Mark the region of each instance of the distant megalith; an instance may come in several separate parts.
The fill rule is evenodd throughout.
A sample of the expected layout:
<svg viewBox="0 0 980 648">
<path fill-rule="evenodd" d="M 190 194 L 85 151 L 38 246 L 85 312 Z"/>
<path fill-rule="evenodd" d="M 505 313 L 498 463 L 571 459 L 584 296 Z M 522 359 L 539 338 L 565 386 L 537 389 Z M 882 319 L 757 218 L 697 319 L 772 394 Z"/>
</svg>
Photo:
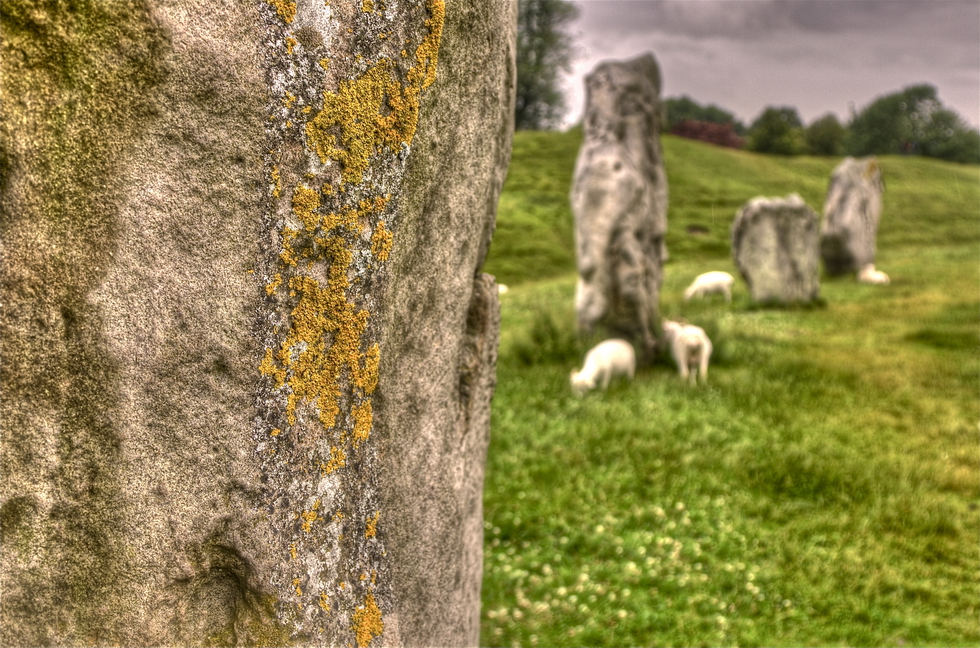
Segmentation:
<svg viewBox="0 0 980 648">
<path fill-rule="evenodd" d="M 477 645 L 482 564 L 482 490 L 499 321 L 494 279 L 481 273 L 509 157 L 513 114 L 516 8 L 514 2 L 339 2 L 146 0 L 138 3 L 4 3 L 0 120 L 0 196 L 3 261 L 0 265 L 0 407 L 3 459 L 0 469 L 0 645 L 374 645 Z"/>
<path fill-rule="evenodd" d="M 872 157 L 857 159 L 848 156 L 833 170 L 823 210 L 823 219 L 820 232 L 820 252 L 827 274 L 833 276 L 856 272 L 876 261 L 876 240 L 882 206 L 882 195 L 884 187 L 877 158 Z"/>
<path fill-rule="evenodd" d="M 666 259 L 667 181 L 659 135 L 661 123 L 660 72 L 654 57 L 649 53 L 632 60 L 601 62 L 586 78 L 586 104 L 584 120 L 584 140 L 577 159 L 570 199 L 575 220 L 578 275 L 576 310 L 580 330 L 589 334 L 597 329 L 643 342 L 648 349 L 653 347 L 652 327 L 659 319 L 659 291 L 662 280 L 662 264 Z"/>
<path fill-rule="evenodd" d="M 784 198 L 755 198 L 748 202 L 737 214 L 732 227 L 732 250 L 736 265 L 749 287 L 752 299 L 759 303 L 775 303 L 788 304 L 813 302 L 819 295 L 817 244 L 818 215 L 796 193 Z"/>
</svg>

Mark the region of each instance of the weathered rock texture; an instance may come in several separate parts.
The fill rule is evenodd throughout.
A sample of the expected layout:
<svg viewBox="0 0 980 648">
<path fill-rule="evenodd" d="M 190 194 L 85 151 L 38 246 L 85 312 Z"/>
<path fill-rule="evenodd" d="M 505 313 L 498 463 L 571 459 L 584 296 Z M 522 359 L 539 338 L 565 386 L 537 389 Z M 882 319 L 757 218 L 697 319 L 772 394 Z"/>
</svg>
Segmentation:
<svg viewBox="0 0 980 648">
<path fill-rule="evenodd" d="M 257 0 L 253 3 L 170 0 L 62 5 L 3 1 L 0 135 L 2 399 L 0 644 L 7 645 L 476 645 L 478 638 L 482 532 L 481 498 L 499 319 L 494 281 L 480 273 L 508 160 L 513 108 L 516 9 L 509 0 L 479 3 Z"/>
<path fill-rule="evenodd" d="M 584 140 L 577 159 L 571 195 L 575 224 L 578 272 L 576 310 L 580 330 L 589 333 L 601 328 L 613 335 L 629 337 L 653 348 L 652 330 L 659 317 L 659 291 L 662 280 L 662 264 L 666 260 L 667 182 L 659 136 L 662 111 L 659 95 L 661 86 L 659 67 L 650 53 L 626 62 L 602 62 L 586 78 L 587 100 L 584 119 Z"/>
<path fill-rule="evenodd" d="M 831 177 L 823 210 L 824 217 L 820 232 L 820 252 L 828 275 L 839 275 L 856 272 L 861 268 L 876 261 L 876 240 L 882 206 L 882 195 L 884 187 L 877 159 L 873 157 L 858 159 L 848 157 L 835 168 Z"/>
<path fill-rule="evenodd" d="M 753 300 L 760 303 L 779 303 L 786 304 L 814 302 L 819 296 L 818 256 L 817 239 L 818 216 L 798 195 L 793 194 L 785 198 L 755 198 L 748 202 L 737 214 L 732 227 L 732 251 L 737 267 L 748 285 Z"/>
</svg>

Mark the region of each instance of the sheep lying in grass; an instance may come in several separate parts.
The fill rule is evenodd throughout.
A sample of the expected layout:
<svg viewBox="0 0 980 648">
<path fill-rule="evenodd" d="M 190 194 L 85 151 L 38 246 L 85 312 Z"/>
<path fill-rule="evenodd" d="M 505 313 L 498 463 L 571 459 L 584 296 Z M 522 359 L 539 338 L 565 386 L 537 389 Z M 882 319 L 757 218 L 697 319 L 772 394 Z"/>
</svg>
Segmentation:
<svg viewBox="0 0 980 648">
<path fill-rule="evenodd" d="M 572 390 L 577 396 L 581 397 L 598 385 L 603 390 L 607 389 L 613 379 L 619 377 L 625 377 L 632 381 L 634 376 L 636 363 L 634 350 L 631 344 L 623 340 L 611 339 L 599 343 L 586 354 L 584 366 L 581 371 L 572 371 L 570 379 Z"/>
<path fill-rule="evenodd" d="M 691 384 L 696 384 L 699 376 L 703 384 L 707 381 L 708 366 L 713 347 L 711 342 L 702 328 L 687 324 L 665 320 L 663 326 L 665 340 L 670 347 L 672 356 L 677 364 L 682 381 L 690 379 Z"/>
<path fill-rule="evenodd" d="M 875 269 L 875 264 L 867 264 L 861 268 L 857 275 L 857 281 L 861 283 L 886 285 L 890 283 L 888 275 L 881 271 Z"/>
<path fill-rule="evenodd" d="M 731 298 L 732 288 L 734 284 L 734 278 L 729 273 L 720 271 L 713 271 L 699 275 L 685 291 L 683 300 L 687 301 L 696 296 L 703 297 L 708 294 L 715 293 L 722 293 L 725 297 L 725 302 L 731 303 Z"/>
</svg>

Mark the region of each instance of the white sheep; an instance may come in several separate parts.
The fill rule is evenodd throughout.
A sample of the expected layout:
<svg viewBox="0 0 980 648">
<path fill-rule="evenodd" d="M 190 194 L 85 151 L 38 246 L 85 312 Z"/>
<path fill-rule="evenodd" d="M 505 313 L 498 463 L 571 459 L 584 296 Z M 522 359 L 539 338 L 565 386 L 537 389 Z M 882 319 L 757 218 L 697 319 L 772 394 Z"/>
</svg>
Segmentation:
<svg viewBox="0 0 980 648">
<path fill-rule="evenodd" d="M 630 380 L 634 377 L 636 364 L 634 347 L 624 340 L 616 339 L 610 339 L 599 343 L 586 354 L 584 365 L 581 371 L 572 370 L 570 378 L 572 390 L 579 397 L 583 396 L 598 385 L 603 390 L 607 389 L 613 379 L 624 376 Z"/>
<path fill-rule="evenodd" d="M 699 376 L 703 384 L 707 381 L 708 366 L 713 347 L 710 340 L 702 328 L 687 324 L 666 320 L 662 323 L 665 339 L 670 346 L 672 356 L 678 367 L 681 378 L 686 381 L 690 379 L 691 384 L 696 384 Z"/>
<path fill-rule="evenodd" d="M 685 291 L 683 300 L 688 301 L 694 296 L 703 297 L 708 294 L 715 293 L 722 293 L 725 297 L 726 302 L 731 302 L 731 296 L 734 283 L 734 278 L 729 273 L 720 271 L 713 271 L 699 275 Z"/>
<path fill-rule="evenodd" d="M 875 264 L 865 264 L 860 270 L 857 275 L 857 281 L 861 283 L 886 285 L 890 283 L 890 280 L 887 274 L 875 269 Z"/>
</svg>

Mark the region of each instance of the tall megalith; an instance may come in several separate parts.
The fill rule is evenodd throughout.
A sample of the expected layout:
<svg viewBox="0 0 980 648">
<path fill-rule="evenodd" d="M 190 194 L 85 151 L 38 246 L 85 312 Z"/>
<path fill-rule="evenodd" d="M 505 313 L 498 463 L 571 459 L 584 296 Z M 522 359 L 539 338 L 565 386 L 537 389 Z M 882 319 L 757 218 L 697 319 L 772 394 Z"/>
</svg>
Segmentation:
<svg viewBox="0 0 980 648">
<path fill-rule="evenodd" d="M 820 231 L 820 252 L 827 274 L 833 276 L 856 272 L 876 260 L 876 240 L 882 207 L 882 195 L 884 187 L 877 158 L 872 157 L 857 159 L 848 156 L 834 170 L 831 177 L 823 210 L 823 220 Z"/>
<path fill-rule="evenodd" d="M 511 150 L 516 12 L 513 2 L 255 0 L 204 4 L 185 0 L 41 5 L 13 0 L 0 4 L 2 36 L 0 128 L 0 305 L 0 452 L 0 645 L 476 645 L 478 637 L 482 544 L 482 491 L 499 322 L 495 282 L 481 271 Z"/>
<path fill-rule="evenodd" d="M 819 216 L 796 193 L 784 198 L 754 198 L 739 210 L 732 226 L 732 251 L 735 262 L 750 291 L 752 299 L 758 303 L 799 304 L 811 303 L 819 298 L 818 251 L 817 229 Z"/>
<path fill-rule="evenodd" d="M 667 181 L 659 135 L 662 111 L 660 100 L 661 80 L 655 57 L 648 53 L 630 61 L 603 61 L 586 78 L 586 105 L 584 117 L 584 140 L 577 158 L 570 198 L 575 221 L 578 280 L 575 304 L 580 331 L 590 333 L 598 329 L 642 342 L 649 349 L 653 347 L 652 331 L 658 319 L 662 265 L 666 259 Z"/>
</svg>

